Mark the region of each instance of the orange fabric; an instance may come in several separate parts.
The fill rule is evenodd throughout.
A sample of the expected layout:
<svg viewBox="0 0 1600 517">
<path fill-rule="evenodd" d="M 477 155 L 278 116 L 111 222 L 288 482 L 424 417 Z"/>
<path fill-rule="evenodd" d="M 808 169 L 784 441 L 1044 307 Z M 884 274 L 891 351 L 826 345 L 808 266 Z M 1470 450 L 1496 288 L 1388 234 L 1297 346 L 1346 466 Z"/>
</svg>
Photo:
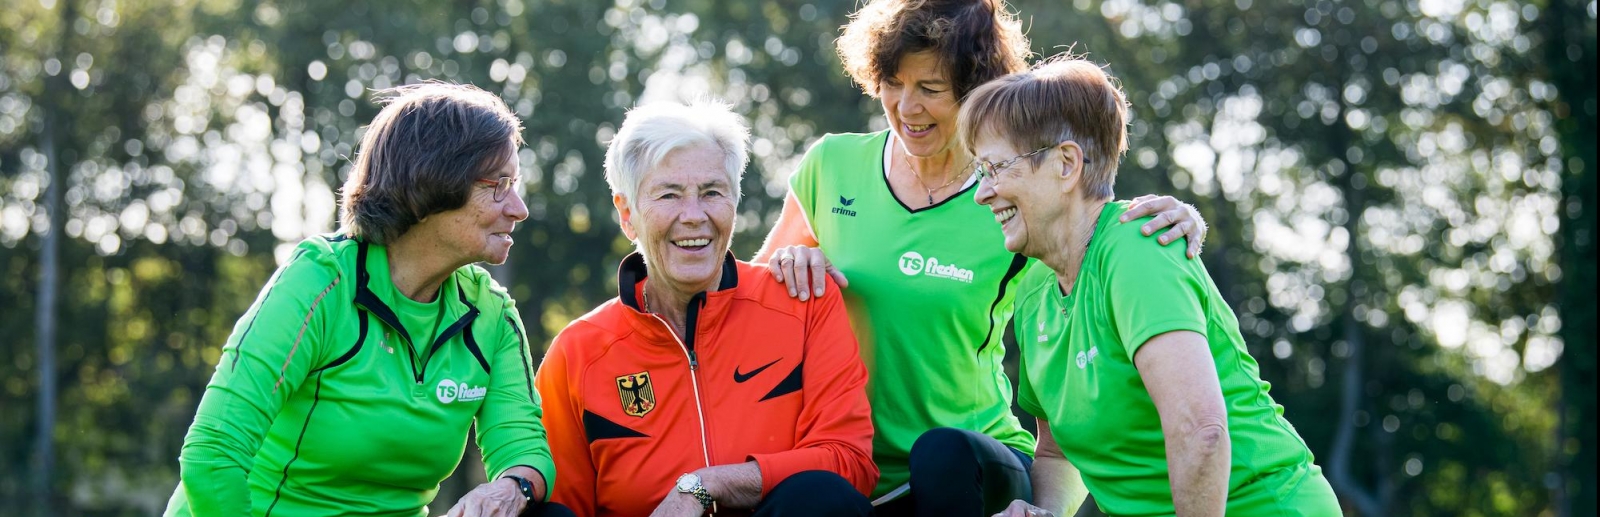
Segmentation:
<svg viewBox="0 0 1600 517">
<path fill-rule="evenodd" d="M 879 474 L 871 458 L 872 427 L 866 392 L 866 375 L 837 285 L 828 285 L 826 296 L 805 303 L 794 299 L 762 268 L 727 258 L 722 288 L 690 303 L 700 305 L 686 339 L 680 341 L 663 320 L 638 310 L 644 275 L 643 260 L 634 253 L 619 267 L 619 295 L 569 325 L 556 337 L 541 366 L 536 380 L 558 478 L 551 500 L 570 506 L 579 516 L 647 516 L 672 489 L 680 474 L 711 466 L 756 461 L 761 472 L 763 496 L 786 477 L 805 470 L 825 470 L 839 474 L 865 495 L 873 488 Z M 686 345 L 692 345 L 699 365 L 692 372 Z"/>
</svg>

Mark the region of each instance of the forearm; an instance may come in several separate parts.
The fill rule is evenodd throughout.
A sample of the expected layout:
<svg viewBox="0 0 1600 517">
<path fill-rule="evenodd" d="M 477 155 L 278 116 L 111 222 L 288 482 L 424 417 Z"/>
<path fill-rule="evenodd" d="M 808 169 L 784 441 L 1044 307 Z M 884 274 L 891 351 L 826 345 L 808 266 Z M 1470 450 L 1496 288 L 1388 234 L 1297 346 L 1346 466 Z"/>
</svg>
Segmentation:
<svg viewBox="0 0 1600 517">
<path fill-rule="evenodd" d="M 1231 453 L 1231 444 L 1226 426 L 1218 424 L 1205 424 L 1182 433 L 1169 433 L 1166 440 L 1168 452 L 1169 474 L 1176 514 L 1180 516 L 1223 516 L 1226 507 Z"/>
<path fill-rule="evenodd" d="M 517 476 L 529 481 L 533 488 L 533 501 L 542 501 L 547 500 L 548 488 L 548 484 L 543 474 L 538 470 L 532 467 L 519 465 L 508 469 L 500 475 L 498 479 L 502 479 L 506 476 Z"/>
<path fill-rule="evenodd" d="M 1065 458 L 1040 456 L 1034 463 L 1030 471 L 1034 495 L 1034 505 L 1049 511 L 1058 516 L 1073 515 L 1083 503 L 1088 493 L 1080 478 L 1078 471 Z"/>
<path fill-rule="evenodd" d="M 720 508 L 741 509 L 754 508 L 761 500 L 762 484 L 761 473 L 756 462 L 746 462 L 741 464 L 722 465 L 704 468 L 695 472 L 701 479 L 703 485 Z"/>
</svg>

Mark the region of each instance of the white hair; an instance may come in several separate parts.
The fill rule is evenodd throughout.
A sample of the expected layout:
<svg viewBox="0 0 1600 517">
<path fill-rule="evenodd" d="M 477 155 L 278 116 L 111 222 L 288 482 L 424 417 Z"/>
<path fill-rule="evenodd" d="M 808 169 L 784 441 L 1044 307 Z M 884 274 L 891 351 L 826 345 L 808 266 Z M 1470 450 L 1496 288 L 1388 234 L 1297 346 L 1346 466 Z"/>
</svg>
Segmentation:
<svg viewBox="0 0 1600 517">
<path fill-rule="evenodd" d="M 623 195 L 630 209 L 636 208 L 635 195 L 646 171 L 661 164 L 671 151 L 695 145 L 710 144 L 723 152 L 728 181 L 736 202 L 740 199 L 740 183 L 748 157 L 747 145 L 749 130 L 742 117 L 735 114 L 727 104 L 717 101 L 696 101 L 689 104 L 674 102 L 654 103 L 629 110 L 620 129 L 608 145 L 604 166 L 607 180 L 613 193 Z"/>
</svg>

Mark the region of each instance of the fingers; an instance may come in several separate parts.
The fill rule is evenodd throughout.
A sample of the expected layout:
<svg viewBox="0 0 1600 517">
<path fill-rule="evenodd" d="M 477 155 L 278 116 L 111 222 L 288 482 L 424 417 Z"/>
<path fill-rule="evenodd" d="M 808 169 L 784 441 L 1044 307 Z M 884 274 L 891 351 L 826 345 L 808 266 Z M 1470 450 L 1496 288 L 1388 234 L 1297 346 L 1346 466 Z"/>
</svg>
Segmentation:
<svg viewBox="0 0 1600 517">
<path fill-rule="evenodd" d="M 1039 509 L 1021 500 L 1014 500 L 1006 509 L 1001 512 L 993 515 L 996 517 L 1041 517 L 1050 513 Z"/>
<path fill-rule="evenodd" d="M 828 273 L 840 288 L 844 288 L 848 287 L 848 280 L 842 271 L 835 267 L 831 266 L 828 269 Z"/>
<path fill-rule="evenodd" d="M 1159 213 L 1153 218 L 1145 223 L 1141 227 L 1141 233 L 1146 236 L 1153 235 L 1155 231 L 1170 225 L 1175 216 L 1169 211 L 1164 211 Z"/>
<path fill-rule="evenodd" d="M 808 301 L 813 295 L 814 283 L 812 269 L 816 264 L 808 250 L 802 249 L 793 254 L 793 267 L 788 273 L 791 280 L 792 292 L 796 294 L 798 299 L 802 301 Z"/>
<path fill-rule="evenodd" d="M 1191 222 L 1187 221 L 1183 221 L 1175 225 L 1169 229 L 1158 238 L 1159 243 L 1164 246 L 1176 241 L 1178 238 L 1186 236 L 1189 228 L 1193 226 Z"/>
<path fill-rule="evenodd" d="M 1143 195 L 1134 199 L 1128 210 L 1119 218 L 1119 222 L 1126 222 L 1170 209 L 1177 200 L 1168 196 Z"/>
</svg>

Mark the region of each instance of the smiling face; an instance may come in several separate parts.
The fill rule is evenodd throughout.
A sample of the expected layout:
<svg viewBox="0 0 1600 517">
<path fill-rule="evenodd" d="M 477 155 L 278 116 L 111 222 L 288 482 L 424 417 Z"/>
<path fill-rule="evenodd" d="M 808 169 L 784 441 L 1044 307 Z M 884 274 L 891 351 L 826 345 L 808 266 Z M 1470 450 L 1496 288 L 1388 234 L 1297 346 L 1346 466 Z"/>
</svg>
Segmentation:
<svg viewBox="0 0 1600 517">
<path fill-rule="evenodd" d="M 879 86 L 878 95 L 891 128 L 899 138 L 904 149 L 912 156 L 931 157 L 950 151 L 955 147 L 956 121 L 959 105 L 952 83 L 939 65 L 937 58 L 932 52 L 918 52 L 903 56 L 894 77 L 886 78 Z"/>
<path fill-rule="evenodd" d="M 517 223 L 529 217 L 528 207 L 515 188 L 500 201 L 494 199 L 495 187 L 476 182 L 469 191 L 467 203 L 459 208 L 436 213 L 428 216 L 414 226 L 408 232 L 423 232 L 431 236 L 430 242 L 437 242 L 440 252 L 456 255 L 456 262 L 463 265 L 479 262 L 502 264 L 507 260 L 513 241 L 511 234 Z M 501 168 L 482 179 L 497 180 L 502 177 L 518 177 L 517 160 L 509 158 Z"/>
<path fill-rule="evenodd" d="M 651 278 L 684 295 L 710 290 L 719 279 L 724 258 L 730 246 L 736 212 L 735 186 L 729 183 L 726 155 L 713 144 L 695 144 L 669 152 L 661 163 L 646 171 L 640 181 L 632 207 L 620 194 L 614 196 L 624 232 L 644 255 Z"/>
<path fill-rule="evenodd" d="M 981 180 L 975 199 L 979 204 L 989 206 L 1001 226 L 1006 250 L 1038 259 L 1054 251 L 1059 243 L 1050 242 L 1053 234 L 1049 229 L 1057 226 L 1068 211 L 1068 199 L 1072 186 L 1066 171 L 1072 160 L 1081 157 L 1081 149 L 1069 142 L 1059 147 L 1045 150 L 1035 159 L 1021 158 L 994 172 L 993 177 Z M 1018 157 L 1027 151 L 1019 151 L 1012 143 L 988 130 L 983 130 L 973 139 L 974 153 L 978 160 L 999 163 Z"/>
</svg>

